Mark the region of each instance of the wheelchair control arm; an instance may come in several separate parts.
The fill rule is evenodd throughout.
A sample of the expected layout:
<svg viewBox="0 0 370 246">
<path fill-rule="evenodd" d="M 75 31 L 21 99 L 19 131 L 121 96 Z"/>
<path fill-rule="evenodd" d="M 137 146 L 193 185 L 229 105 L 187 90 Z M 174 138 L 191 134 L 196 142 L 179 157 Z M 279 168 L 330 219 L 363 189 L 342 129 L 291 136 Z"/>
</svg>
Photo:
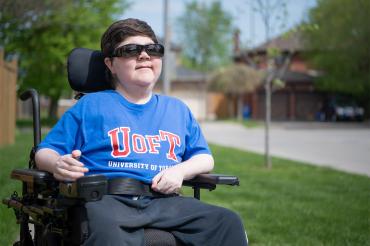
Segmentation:
<svg viewBox="0 0 370 246">
<path fill-rule="evenodd" d="M 238 177 L 228 175 L 218 174 L 200 174 L 190 180 L 185 180 L 183 183 L 184 186 L 189 186 L 193 188 L 194 192 L 194 197 L 198 199 L 200 199 L 200 189 L 207 189 L 211 191 L 212 190 L 216 189 L 217 184 L 218 185 L 230 185 L 232 186 L 239 185 L 239 181 Z"/>
</svg>

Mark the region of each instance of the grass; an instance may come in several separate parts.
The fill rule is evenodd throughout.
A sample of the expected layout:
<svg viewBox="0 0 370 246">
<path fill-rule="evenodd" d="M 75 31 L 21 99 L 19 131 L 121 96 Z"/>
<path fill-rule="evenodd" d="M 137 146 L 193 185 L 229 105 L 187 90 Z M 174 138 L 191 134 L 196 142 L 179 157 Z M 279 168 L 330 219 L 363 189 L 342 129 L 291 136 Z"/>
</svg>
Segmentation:
<svg viewBox="0 0 370 246">
<path fill-rule="evenodd" d="M 17 131 L 16 138 L 16 144 L 0 148 L 0 200 L 10 196 L 15 190 L 21 195 L 21 186 L 20 182 L 16 181 L 10 179 L 10 175 L 11 171 L 15 168 L 24 168 L 28 167 L 28 160 L 29 152 L 32 146 L 33 140 L 32 134 L 21 134 Z M 16 237 L 18 232 L 18 226 L 12 209 L 8 209 L 5 205 L 1 203 L 0 206 L 0 245 L 4 246 L 11 245 Z"/>
<path fill-rule="evenodd" d="M 247 128 L 259 128 L 264 126 L 264 123 L 262 121 L 258 121 L 249 119 L 244 119 L 240 121 L 234 118 L 229 118 L 231 119 L 227 119 L 224 121 L 229 122 L 239 124 Z"/>
<path fill-rule="evenodd" d="M 31 118 L 26 118 L 24 119 L 17 119 L 16 122 L 16 126 L 20 128 L 25 127 L 23 128 L 28 128 L 33 127 L 33 119 Z M 56 119 L 45 117 L 40 119 L 40 124 L 45 127 L 46 126 L 51 127 L 55 125 L 57 121 L 57 119 Z"/>
<path fill-rule="evenodd" d="M 370 181 L 368 177 L 348 174 L 326 168 L 312 166 L 297 162 L 273 158 L 273 170 L 267 170 L 263 165 L 264 159 L 262 155 L 212 145 L 212 149 L 216 162 L 216 173 L 232 174 L 238 176 L 241 183 L 240 187 L 219 187 L 213 192 L 202 192 L 202 200 L 211 203 L 227 207 L 239 213 L 243 219 L 251 245 L 370 245 L 369 223 L 370 201 L 369 193 L 370 189 Z"/>
<path fill-rule="evenodd" d="M 325 168 L 312 166 L 297 162 L 273 158 L 273 170 L 267 170 L 263 165 L 263 156 L 256 154 L 213 145 L 211 146 L 216 162 L 216 173 L 232 174 L 238 176 L 241 183 L 240 187 L 230 187 L 220 186 L 213 192 L 202 191 L 202 201 L 230 208 L 240 214 L 243 219 L 251 245 L 370 245 L 369 223 L 370 207 L 370 178 L 363 176 L 353 175 Z M 0 198 L 8 197 L 14 190 L 21 190 L 18 182 L 9 180 L 9 173 L 14 167 L 27 167 L 28 152 L 32 144 L 32 135 L 24 134 L 17 134 L 16 145 L 0 148 L 0 183 L 1 187 Z M 11 245 L 16 235 L 18 230 L 12 210 L 0 204 L 0 245 Z M 185 189 L 185 193 L 191 193 L 190 189 Z"/>
</svg>

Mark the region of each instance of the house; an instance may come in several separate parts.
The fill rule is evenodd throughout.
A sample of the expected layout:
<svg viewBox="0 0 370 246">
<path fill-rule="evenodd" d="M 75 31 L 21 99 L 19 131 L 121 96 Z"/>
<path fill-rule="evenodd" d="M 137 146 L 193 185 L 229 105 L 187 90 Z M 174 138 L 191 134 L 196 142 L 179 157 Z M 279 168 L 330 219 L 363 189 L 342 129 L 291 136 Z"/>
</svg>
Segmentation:
<svg viewBox="0 0 370 246">
<path fill-rule="evenodd" d="M 193 114 L 196 119 L 201 121 L 206 119 L 207 115 L 207 95 L 206 78 L 206 74 L 204 73 L 188 69 L 178 64 L 173 71 L 174 71 L 174 75 L 171 79 L 171 90 L 170 95 L 176 97 L 180 99 L 189 107 Z"/>
<path fill-rule="evenodd" d="M 318 72 L 310 67 L 305 58 L 306 51 L 300 32 L 294 32 L 287 35 L 282 35 L 250 50 L 239 50 L 239 42 L 238 33 L 235 34 L 234 41 L 234 62 L 239 63 L 244 63 L 259 69 L 267 69 L 267 50 L 270 48 L 280 50 L 280 54 L 275 60 L 275 66 L 278 68 L 286 62 L 289 64 L 285 72 L 277 77 L 285 83 L 285 87 L 278 89 L 273 88 L 271 103 L 271 116 L 272 120 L 315 120 L 317 114 L 321 109 L 325 99 L 325 93 L 320 92 L 315 89 L 315 80 L 318 76 Z M 264 87 L 262 84 L 256 91 L 245 96 L 244 102 L 251 110 L 251 118 L 259 120 L 264 119 L 265 115 L 265 92 Z"/>
<path fill-rule="evenodd" d="M 207 96 L 206 73 L 201 72 L 189 69 L 184 67 L 181 63 L 181 48 L 175 44 L 171 44 L 169 58 L 170 96 L 178 98 L 184 102 L 190 109 L 197 120 L 201 121 L 207 119 L 207 109 L 208 105 L 207 100 Z M 163 72 L 158 81 L 154 90 L 158 93 L 161 93 L 163 85 Z"/>
</svg>

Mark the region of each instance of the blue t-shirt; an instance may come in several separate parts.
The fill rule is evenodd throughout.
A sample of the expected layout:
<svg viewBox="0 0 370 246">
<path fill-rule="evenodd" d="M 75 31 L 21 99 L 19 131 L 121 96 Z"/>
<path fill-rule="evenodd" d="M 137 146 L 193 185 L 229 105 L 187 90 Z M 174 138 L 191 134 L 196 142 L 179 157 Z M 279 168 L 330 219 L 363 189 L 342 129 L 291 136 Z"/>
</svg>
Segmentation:
<svg viewBox="0 0 370 246">
<path fill-rule="evenodd" d="M 82 154 L 80 160 L 89 170 L 88 174 L 105 174 L 108 178 L 117 177 L 131 177 L 149 183 L 155 175 L 164 169 L 186 160 L 197 154 L 210 154 L 209 148 L 203 136 L 200 128 L 187 106 L 179 100 L 171 97 L 154 94 L 146 104 L 134 104 L 128 101 L 116 91 L 111 90 L 87 94 L 79 100 L 72 108 L 67 111 L 40 144 L 38 149 L 45 148 L 53 149 L 61 155 L 69 154 L 74 150 L 81 150 Z"/>
</svg>

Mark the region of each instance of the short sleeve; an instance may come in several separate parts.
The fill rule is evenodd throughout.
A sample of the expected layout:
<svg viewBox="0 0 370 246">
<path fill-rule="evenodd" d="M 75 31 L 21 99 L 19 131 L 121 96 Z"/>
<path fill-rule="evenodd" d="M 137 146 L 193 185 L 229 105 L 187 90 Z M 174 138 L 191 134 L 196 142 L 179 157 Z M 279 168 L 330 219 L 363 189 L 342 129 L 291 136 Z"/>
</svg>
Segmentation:
<svg viewBox="0 0 370 246">
<path fill-rule="evenodd" d="M 211 152 L 201 130 L 200 126 L 192 114 L 189 109 L 189 116 L 187 124 L 187 130 L 186 141 L 185 152 L 183 158 L 184 161 L 189 159 L 193 156 L 200 154 L 210 154 L 211 156 Z"/>
<path fill-rule="evenodd" d="M 54 150 L 61 155 L 69 154 L 75 149 L 80 149 L 82 143 L 80 133 L 80 129 L 81 121 L 79 116 L 80 114 L 78 107 L 76 105 L 66 112 L 38 146 L 37 150 L 45 148 L 49 148 Z"/>
</svg>

